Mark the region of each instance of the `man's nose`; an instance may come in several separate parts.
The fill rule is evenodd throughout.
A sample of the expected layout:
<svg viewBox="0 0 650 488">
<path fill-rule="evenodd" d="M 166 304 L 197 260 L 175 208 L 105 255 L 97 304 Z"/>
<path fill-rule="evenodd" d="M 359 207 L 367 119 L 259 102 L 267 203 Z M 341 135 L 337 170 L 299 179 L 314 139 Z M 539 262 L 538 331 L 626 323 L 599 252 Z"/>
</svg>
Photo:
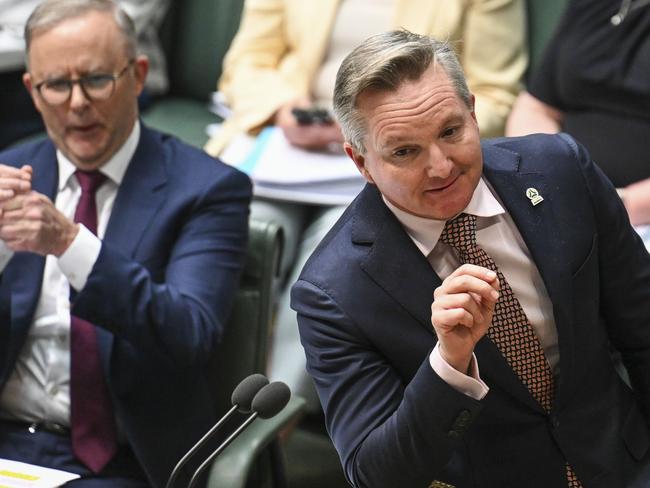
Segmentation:
<svg viewBox="0 0 650 488">
<path fill-rule="evenodd" d="M 432 144 L 429 149 L 429 155 L 427 167 L 427 176 L 430 178 L 436 178 L 445 179 L 451 175 L 453 167 L 453 163 L 444 150 L 438 144 Z"/>
<path fill-rule="evenodd" d="M 80 83 L 74 83 L 71 88 L 70 101 L 70 107 L 74 109 L 78 109 L 84 107 L 90 103 L 90 101 L 86 95 Z"/>
</svg>

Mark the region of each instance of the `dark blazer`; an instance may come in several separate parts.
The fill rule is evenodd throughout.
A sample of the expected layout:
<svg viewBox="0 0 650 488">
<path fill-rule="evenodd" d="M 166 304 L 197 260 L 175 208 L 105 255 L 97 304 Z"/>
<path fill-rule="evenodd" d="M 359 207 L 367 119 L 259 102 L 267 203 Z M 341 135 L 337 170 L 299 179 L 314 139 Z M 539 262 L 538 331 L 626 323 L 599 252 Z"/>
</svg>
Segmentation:
<svg viewBox="0 0 650 488">
<path fill-rule="evenodd" d="M 480 402 L 454 390 L 433 372 L 428 359 L 436 340 L 430 317 L 433 292 L 442 282 L 382 200 L 375 186 L 366 187 L 315 251 L 292 290 L 292 307 L 296 310 L 309 371 L 313 377 L 326 415 L 327 426 L 340 455 L 348 478 L 358 487 L 426 487 L 434 478 L 459 487 L 520 487 L 543 488 L 566 487 L 565 459 L 571 464 L 586 488 L 623 487 L 647 460 L 650 409 L 650 257 L 630 225 L 624 208 L 611 185 L 590 160 L 584 149 L 566 135 L 493 140 L 483 144 L 484 174 L 514 220 L 542 276 L 551 301 L 559 338 L 560 370 L 552 412 L 548 416 L 534 400 L 487 336 L 482 339 L 475 349 L 481 376 L 491 389 Z M 634 393 L 618 376 L 611 358 L 610 344 L 621 353 L 634 387 Z M 528 187 L 536 188 L 545 201 L 534 207 L 525 194 Z"/>
<path fill-rule="evenodd" d="M 233 300 L 243 262 L 246 247 L 251 183 L 246 175 L 169 136 L 142 127 L 140 141 L 119 189 L 97 261 L 84 288 L 75 295 L 72 312 L 97 325 L 101 356 L 118 421 L 134 452 L 154 486 L 163 486 L 174 465 L 214 422 L 215 414 L 206 366 L 215 351 Z M 2 274 L 0 288 L 0 385 L 4 385 L 13 368 L 29 328 L 40 291 L 45 259 L 33 253 L 16 253 Z M 55 148 L 50 141 L 27 144 L 0 154 L 1 163 L 18 166 L 28 163 L 33 166 L 33 189 L 54 199 L 58 180 Z"/>
</svg>

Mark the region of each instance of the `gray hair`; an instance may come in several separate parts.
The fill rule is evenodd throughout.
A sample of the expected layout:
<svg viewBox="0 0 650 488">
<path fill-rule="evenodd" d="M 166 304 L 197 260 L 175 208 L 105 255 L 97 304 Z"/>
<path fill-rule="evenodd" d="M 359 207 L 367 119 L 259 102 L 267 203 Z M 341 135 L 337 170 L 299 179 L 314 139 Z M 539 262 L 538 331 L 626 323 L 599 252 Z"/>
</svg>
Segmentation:
<svg viewBox="0 0 650 488">
<path fill-rule="evenodd" d="M 358 98 L 365 90 L 395 91 L 407 80 L 418 80 L 433 62 L 442 67 L 451 81 L 460 99 L 473 111 L 472 100 L 461 65 L 455 53 L 448 43 L 438 41 L 428 36 L 420 35 L 401 29 L 374 35 L 367 39 L 347 56 L 342 63 L 337 74 L 334 92 L 333 105 L 334 112 L 341 126 L 344 137 L 358 153 L 365 154 L 365 147 L 363 142 L 367 129 L 365 119 L 356 106 Z"/>
<path fill-rule="evenodd" d="M 37 34 L 49 30 L 66 20 L 82 16 L 90 12 L 107 12 L 112 13 L 115 21 L 124 38 L 127 57 L 134 58 L 137 50 L 137 38 L 134 23 L 127 13 L 113 0 L 45 0 L 36 7 L 29 17 L 25 25 L 24 36 L 26 47 L 26 53 L 28 54 L 33 37 Z"/>
</svg>

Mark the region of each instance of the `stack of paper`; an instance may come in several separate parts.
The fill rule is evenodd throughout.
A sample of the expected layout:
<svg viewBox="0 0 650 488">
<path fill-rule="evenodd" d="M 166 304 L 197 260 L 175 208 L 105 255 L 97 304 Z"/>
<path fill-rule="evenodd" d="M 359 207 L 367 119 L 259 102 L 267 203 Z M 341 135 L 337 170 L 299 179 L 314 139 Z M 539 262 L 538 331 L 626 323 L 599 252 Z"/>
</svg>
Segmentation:
<svg viewBox="0 0 650 488">
<path fill-rule="evenodd" d="M 290 145 L 279 128 L 269 127 L 262 131 L 257 138 L 242 136 L 238 138 L 229 146 L 221 157 L 226 162 L 247 173 L 254 182 L 254 193 L 259 196 L 276 199 L 318 204 L 347 204 L 357 195 L 364 185 L 365 181 L 358 171 L 354 163 L 342 152 L 333 153 L 308 151 Z"/>
</svg>

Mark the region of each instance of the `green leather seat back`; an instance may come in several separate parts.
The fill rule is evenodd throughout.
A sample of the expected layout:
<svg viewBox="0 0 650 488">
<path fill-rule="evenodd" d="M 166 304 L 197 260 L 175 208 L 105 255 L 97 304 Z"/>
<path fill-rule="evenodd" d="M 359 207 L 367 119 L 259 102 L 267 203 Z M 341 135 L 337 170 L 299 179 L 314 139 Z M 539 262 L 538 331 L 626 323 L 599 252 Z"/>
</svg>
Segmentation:
<svg viewBox="0 0 650 488">
<path fill-rule="evenodd" d="M 222 60 L 238 28 L 244 0 L 179 0 L 173 3 L 164 25 L 162 35 L 168 59 L 168 66 L 172 96 L 190 97 L 202 101 L 206 101 L 210 93 L 216 89 L 216 84 L 221 72 Z"/>
<path fill-rule="evenodd" d="M 527 0 L 528 12 L 529 43 L 530 63 L 528 73 L 530 74 L 538 65 L 543 55 L 544 49 L 554 30 L 568 0 Z"/>
<path fill-rule="evenodd" d="M 273 304 L 272 297 L 273 284 L 277 275 L 283 240 L 282 231 L 278 225 L 273 222 L 250 219 L 249 224 L 249 242 L 245 265 L 239 289 L 236 294 L 230 319 L 227 324 L 217 356 L 213 364 L 214 375 L 217 380 L 215 387 L 217 409 L 220 416 L 231 407 L 231 394 L 236 385 L 244 378 L 253 373 L 265 374 L 267 357 L 267 346 L 270 329 Z"/>
</svg>

